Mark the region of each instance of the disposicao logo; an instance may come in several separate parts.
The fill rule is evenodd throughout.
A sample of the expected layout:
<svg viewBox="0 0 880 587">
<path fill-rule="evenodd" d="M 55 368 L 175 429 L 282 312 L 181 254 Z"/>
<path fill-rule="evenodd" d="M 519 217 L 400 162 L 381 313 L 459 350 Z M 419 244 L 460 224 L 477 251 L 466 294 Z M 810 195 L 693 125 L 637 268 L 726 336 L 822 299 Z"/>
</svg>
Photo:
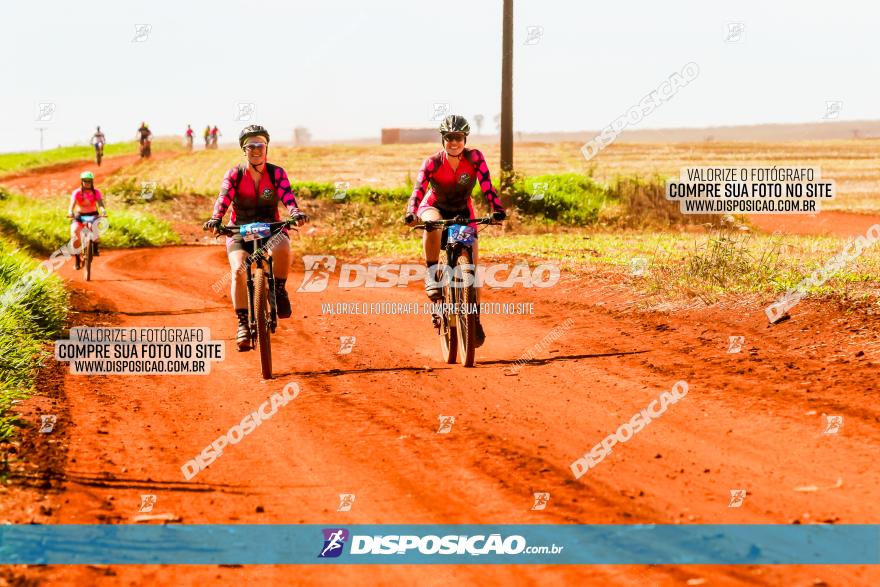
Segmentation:
<svg viewBox="0 0 880 587">
<path fill-rule="evenodd" d="M 343 528 L 326 528 L 321 531 L 324 536 L 323 547 L 317 558 L 335 558 L 340 556 L 344 549 L 344 545 L 350 534 L 348 530 Z"/>
</svg>

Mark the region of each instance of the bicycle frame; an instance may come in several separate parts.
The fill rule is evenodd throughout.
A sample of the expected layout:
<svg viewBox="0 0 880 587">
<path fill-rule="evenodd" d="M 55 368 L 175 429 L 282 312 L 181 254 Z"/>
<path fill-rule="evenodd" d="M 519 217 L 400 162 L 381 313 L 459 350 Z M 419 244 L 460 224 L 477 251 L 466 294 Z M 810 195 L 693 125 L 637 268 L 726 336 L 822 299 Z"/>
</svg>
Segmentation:
<svg viewBox="0 0 880 587">
<path fill-rule="evenodd" d="M 258 237 L 250 241 L 254 243 L 254 251 L 246 260 L 245 265 L 248 300 L 249 329 L 252 341 L 256 340 L 256 330 L 255 285 L 253 277 L 254 268 L 262 269 L 267 278 L 268 290 L 268 301 L 270 309 L 269 324 L 270 330 L 273 334 L 277 327 L 277 308 L 275 296 L 275 280 L 273 268 L 273 260 L 266 245 L 286 227 L 295 229 L 290 221 L 282 221 L 270 223 L 261 223 L 269 226 L 270 232 L 269 237 Z M 241 226 L 227 225 L 220 227 L 220 232 L 229 236 L 239 233 Z"/>
<path fill-rule="evenodd" d="M 458 265 L 459 257 L 466 251 L 471 264 L 473 264 L 473 245 L 471 239 L 476 238 L 467 235 L 462 239 L 459 234 L 450 239 L 448 228 L 454 225 L 468 226 L 472 224 L 499 224 L 490 217 L 484 218 L 473 218 L 457 217 L 452 219 L 427 221 L 412 228 L 429 231 L 443 229 L 446 242 L 443 246 L 446 257 L 446 264 L 449 274 L 445 276 L 441 299 L 442 304 L 440 314 L 432 314 L 432 323 L 441 339 L 441 347 L 445 361 L 454 364 L 459 353 L 462 364 L 466 367 L 472 367 L 474 363 L 474 319 L 471 315 L 470 303 L 476 303 L 476 293 L 474 284 L 466 285 L 458 283 L 452 284 L 453 276 Z M 448 310 L 451 303 L 457 310 Z M 476 275 L 476 266 L 472 270 Z"/>
<path fill-rule="evenodd" d="M 275 296 L 275 280 L 273 270 L 273 260 L 271 255 L 266 253 L 264 242 L 270 239 L 259 238 L 254 240 L 254 253 L 247 258 L 245 263 L 246 275 L 246 282 L 248 294 L 249 325 L 251 332 L 252 340 L 256 340 L 256 314 L 254 304 L 254 283 L 252 266 L 263 269 L 268 281 L 268 299 L 270 310 L 270 329 L 273 334 L 277 326 L 277 310 Z M 265 262 L 267 267 L 262 267 Z"/>
</svg>

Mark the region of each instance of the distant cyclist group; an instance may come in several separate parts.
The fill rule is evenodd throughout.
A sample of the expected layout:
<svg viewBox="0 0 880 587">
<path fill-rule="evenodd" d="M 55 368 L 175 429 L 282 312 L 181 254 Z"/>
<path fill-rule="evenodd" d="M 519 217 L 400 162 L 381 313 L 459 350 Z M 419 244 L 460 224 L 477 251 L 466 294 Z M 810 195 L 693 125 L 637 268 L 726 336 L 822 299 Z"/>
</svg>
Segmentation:
<svg viewBox="0 0 880 587">
<path fill-rule="evenodd" d="M 260 338 L 254 334 L 256 312 L 254 290 L 265 286 L 261 283 L 254 286 L 251 266 L 254 262 L 263 282 L 263 260 L 268 261 L 270 290 L 266 296 L 271 313 L 269 325 L 274 332 L 274 318 L 287 319 L 293 313 L 285 284 L 291 263 L 288 229 L 301 226 L 310 219 L 300 209 L 288 175 L 283 168 L 268 162 L 270 136 L 268 130 L 258 125 L 250 125 L 239 133 L 238 139 L 245 161 L 229 169 L 225 174 L 209 220 L 202 227 L 217 236 L 226 235 L 226 251 L 231 273 L 231 299 L 237 322 L 236 342 L 240 351 L 251 350 Z M 404 212 L 403 222 L 412 227 L 424 228 L 423 249 L 426 266 L 425 291 L 430 300 L 439 302 L 443 297 L 440 275 L 440 251 L 449 241 L 445 228 L 455 223 L 463 223 L 460 228 L 471 229 L 466 243 L 470 264 L 477 265 L 476 225 L 502 222 L 507 216 L 492 182 L 486 159 L 479 150 L 466 148 L 470 127 L 464 116 L 450 115 L 443 120 L 439 128 L 442 149 L 425 159 L 420 167 L 415 185 Z M 81 215 L 106 213 L 100 191 L 96 189 L 92 172 L 81 174 L 81 186 L 71 194 L 69 215 L 73 219 L 71 233 L 78 247 L 82 225 L 79 219 Z M 477 184 L 487 199 L 490 217 L 475 220 L 471 194 Z M 137 130 L 142 157 L 148 157 L 152 133 L 145 121 Z M 473 319 L 475 347 L 484 344 L 485 334 L 477 311 Z M 216 148 L 219 129 L 208 125 L 204 131 L 205 148 Z M 97 152 L 106 142 L 99 126 L 92 140 Z M 188 124 L 185 138 L 191 150 L 194 132 Z M 286 209 L 287 219 L 281 222 L 279 203 Z M 222 223 L 226 212 L 230 211 L 230 224 L 224 227 Z M 478 308 L 480 287 L 477 283 L 474 292 Z"/>
<path fill-rule="evenodd" d="M 138 142 L 140 157 L 145 159 L 150 157 L 153 134 L 146 122 L 142 122 L 136 133 L 136 138 Z M 90 140 L 90 144 L 94 146 L 96 159 L 96 164 L 100 166 L 103 158 L 104 150 L 106 143 L 106 137 L 99 125 Z M 204 143 L 204 149 L 216 149 L 218 145 L 218 138 L 222 135 L 216 125 L 207 125 L 203 133 Z M 188 151 L 193 151 L 194 135 L 194 131 L 189 123 L 184 134 L 185 144 Z"/>
</svg>

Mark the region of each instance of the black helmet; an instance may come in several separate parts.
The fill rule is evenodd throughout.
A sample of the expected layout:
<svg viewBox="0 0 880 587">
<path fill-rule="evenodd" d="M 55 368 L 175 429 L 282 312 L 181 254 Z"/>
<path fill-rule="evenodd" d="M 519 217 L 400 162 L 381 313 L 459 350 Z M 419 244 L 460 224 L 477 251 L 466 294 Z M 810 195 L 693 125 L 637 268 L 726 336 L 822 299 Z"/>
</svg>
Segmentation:
<svg viewBox="0 0 880 587">
<path fill-rule="evenodd" d="M 466 136 L 470 133 L 470 126 L 467 120 L 463 116 L 457 115 L 448 115 L 441 123 L 439 129 L 441 135 L 454 132 L 458 132 L 462 133 Z"/>
<path fill-rule="evenodd" d="M 249 125 L 242 130 L 239 135 L 240 148 L 244 146 L 245 141 L 249 138 L 257 136 L 264 136 L 268 144 L 270 140 L 268 131 L 263 127 L 259 125 Z"/>
</svg>

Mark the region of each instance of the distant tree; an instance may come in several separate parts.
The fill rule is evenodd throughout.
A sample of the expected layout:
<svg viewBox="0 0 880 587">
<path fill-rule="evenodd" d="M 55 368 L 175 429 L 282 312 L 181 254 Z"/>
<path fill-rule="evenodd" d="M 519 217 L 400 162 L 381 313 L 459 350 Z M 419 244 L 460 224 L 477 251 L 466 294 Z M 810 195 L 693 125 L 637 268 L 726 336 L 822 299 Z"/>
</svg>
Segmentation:
<svg viewBox="0 0 880 587">
<path fill-rule="evenodd" d="M 475 134 L 479 134 L 481 133 L 481 129 L 484 121 L 484 116 L 481 114 L 478 114 L 474 115 L 474 119 L 477 129 L 477 133 Z"/>
<path fill-rule="evenodd" d="M 500 132 L 501 126 L 501 115 L 502 114 L 498 113 L 493 118 L 495 125 L 497 131 Z"/>
<path fill-rule="evenodd" d="M 294 142 L 296 146 L 300 146 L 308 144 L 311 138 L 311 135 L 308 129 L 304 127 L 299 126 L 294 128 Z"/>
</svg>

